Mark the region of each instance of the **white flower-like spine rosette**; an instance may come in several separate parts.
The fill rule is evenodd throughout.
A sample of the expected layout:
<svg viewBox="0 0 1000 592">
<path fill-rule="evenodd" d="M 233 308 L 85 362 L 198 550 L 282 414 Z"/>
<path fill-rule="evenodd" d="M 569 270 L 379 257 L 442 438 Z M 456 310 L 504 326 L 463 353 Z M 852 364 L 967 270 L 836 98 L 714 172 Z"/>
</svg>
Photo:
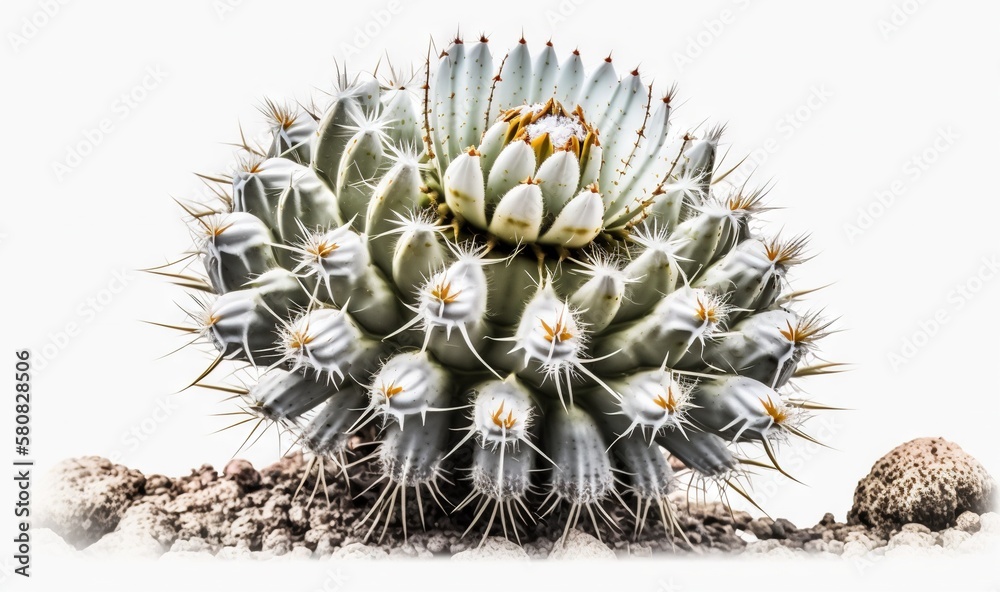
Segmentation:
<svg viewBox="0 0 1000 592">
<path fill-rule="evenodd" d="M 370 391 L 370 408 L 386 418 L 394 418 L 401 427 L 405 427 L 405 419 L 409 416 L 419 416 L 424 423 L 428 411 L 443 410 L 450 396 L 448 374 L 425 352 L 410 352 L 395 355 L 387 361 L 374 377 Z"/>
<path fill-rule="evenodd" d="M 619 381 L 610 383 L 620 395 L 621 413 L 631 421 L 631 426 L 624 437 L 638 427 L 645 434 L 648 430 L 650 442 L 656 433 L 665 430 L 684 430 L 683 424 L 687 422 L 686 413 L 691 408 L 690 393 L 691 387 L 680 380 L 673 373 L 659 370 L 639 372 Z"/>
<path fill-rule="evenodd" d="M 320 308 L 303 314 L 288 325 L 283 332 L 282 343 L 284 350 L 284 360 L 292 363 L 294 369 L 304 366 L 343 380 L 361 347 L 362 333 L 342 310 L 327 308 Z"/>
<path fill-rule="evenodd" d="M 525 308 L 521 322 L 513 339 L 515 345 L 509 353 L 523 351 L 523 365 L 530 371 L 536 369 L 555 384 L 558 396 L 564 405 L 573 403 L 572 385 L 574 372 L 578 372 L 593 380 L 617 399 L 618 395 L 601 379 L 584 366 L 594 360 L 585 359 L 587 334 L 577 319 L 578 313 L 558 297 L 550 285 L 541 287 Z M 568 398 L 563 395 L 564 382 L 567 389 Z"/>
<path fill-rule="evenodd" d="M 255 330 L 269 325 L 272 320 L 258 293 L 252 290 L 238 290 L 220 295 L 205 309 L 202 321 L 202 331 L 209 335 L 223 355 L 230 356 L 241 352 L 252 358 L 251 337 Z"/>
</svg>

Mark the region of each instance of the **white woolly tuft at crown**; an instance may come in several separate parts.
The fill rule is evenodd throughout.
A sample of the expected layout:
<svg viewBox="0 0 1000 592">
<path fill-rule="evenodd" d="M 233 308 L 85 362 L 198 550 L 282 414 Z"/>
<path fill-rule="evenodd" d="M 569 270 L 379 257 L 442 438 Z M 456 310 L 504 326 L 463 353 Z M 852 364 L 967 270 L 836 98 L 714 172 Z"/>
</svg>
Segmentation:
<svg viewBox="0 0 1000 592">
<path fill-rule="evenodd" d="M 668 530 L 676 525 L 666 496 L 679 482 L 666 456 L 685 464 L 687 476 L 748 497 L 741 482 L 749 469 L 780 471 L 775 444 L 808 437 L 802 425 L 812 410 L 829 409 L 792 395 L 792 380 L 837 371 L 839 365 L 816 359 L 816 341 L 829 332 L 830 320 L 793 309 L 804 293 L 789 290 L 789 269 L 806 260 L 804 240 L 760 233 L 763 191 L 729 187 L 718 150 L 724 128 L 681 127 L 672 116 L 675 88 L 660 94 L 634 70 L 619 76 L 610 57 L 589 70 L 579 51 L 560 58 L 550 43 L 533 53 L 524 39 L 496 57 L 486 38 L 470 44 L 456 40 L 411 80 L 340 73 L 328 104 L 302 108 L 265 101 L 272 137 L 265 147 L 243 144 L 233 176 L 205 176 L 220 198 L 216 204 L 182 204 L 196 232 L 196 257 L 184 258 L 181 271 L 156 271 L 199 293 L 192 327 L 172 326 L 212 345 L 218 355 L 193 384 L 238 394 L 259 429 L 275 422 L 297 445 L 351 479 L 350 468 L 365 462 L 381 473 L 359 499 L 369 501 L 367 534 L 387 533 L 398 503 L 402 533 L 409 527 L 407 496 L 418 505 L 423 523 L 426 494 L 467 529 L 492 533 L 498 512 L 503 534 L 520 539 L 542 515 L 568 530 L 585 514 L 598 535 L 618 520 L 613 504 L 631 504 L 637 533 L 652 506 Z M 209 377 L 220 365 L 245 367 L 258 383 L 248 387 L 212 384 Z"/>
</svg>

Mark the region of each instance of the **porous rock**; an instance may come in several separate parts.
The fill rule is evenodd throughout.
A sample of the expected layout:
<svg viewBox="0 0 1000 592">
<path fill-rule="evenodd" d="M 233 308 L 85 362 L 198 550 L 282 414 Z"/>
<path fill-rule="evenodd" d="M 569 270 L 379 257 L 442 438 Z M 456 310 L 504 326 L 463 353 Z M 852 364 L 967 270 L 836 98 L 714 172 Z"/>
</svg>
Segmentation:
<svg viewBox="0 0 1000 592">
<path fill-rule="evenodd" d="M 125 512 L 135 498 L 143 494 L 146 480 L 142 473 L 114 463 L 105 458 L 93 456 L 65 460 L 56 465 L 45 479 L 39 490 L 39 527 L 49 528 L 69 543 L 81 548 L 94 543 L 106 534 L 114 531 Z"/>
<path fill-rule="evenodd" d="M 851 523 L 862 524 L 874 530 L 885 533 L 897 530 L 904 524 L 917 523 L 936 531 L 954 526 L 959 516 L 966 510 L 981 514 L 990 509 L 997 485 L 979 462 L 956 445 L 941 438 L 920 438 L 898 446 L 876 462 L 869 474 L 860 481 L 855 491 L 854 504 L 848 518 Z"/>
</svg>

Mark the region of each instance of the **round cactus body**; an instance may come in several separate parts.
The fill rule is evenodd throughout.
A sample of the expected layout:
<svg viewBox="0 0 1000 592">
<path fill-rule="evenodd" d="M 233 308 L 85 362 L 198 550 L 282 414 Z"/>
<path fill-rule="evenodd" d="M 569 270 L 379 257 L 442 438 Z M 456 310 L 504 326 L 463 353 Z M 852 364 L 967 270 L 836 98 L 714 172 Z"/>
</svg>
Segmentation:
<svg viewBox="0 0 1000 592">
<path fill-rule="evenodd" d="M 540 516 L 574 525 L 583 512 L 601 529 L 610 503 L 632 503 L 639 529 L 652 506 L 669 523 L 667 496 L 675 481 L 665 450 L 696 474 L 738 488 L 732 477 L 744 466 L 770 464 L 738 456 L 758 443 L 777 469 L 772 444 L 798 429 L 808 405 L 788 396 L 786 385 L 794 375 L 822 373 L 824 366 L 800 367 L 829 325 L 816 316 L 791 311 L 785 272 L 802 259 L 803 240 L 760 236 L 750 221 L 762 209 L 760 192 L 725 188 L 715 173 L 721 127 L 702 131 L 677 126 L 671 117 L 672 88 L 662 99 L 634 71 L 620 77 L 609 58 L 588 74 L 577 51 L 559 61 L 550 43 L 534 58 L 523 40 L 501 59 L 494 59 L 486 39 L 469 45 L 457 39 L 413 86 L 363 75 L 342 82 L 323 112 L 267 105 L 273 137 L 267 150 L 252 149 L 221 193 L 224 205 L 212 212 L 191 208 L 211 299 L 204 307 L 200 330 L 222 359 L 253 366 L 260 381 L 245 392 L 246 410 L 291 432 L 306 452 L 342 463 L 354 435 L 370 434 L 384 489 L 369 513 L 368 534 L 394 520 L 397 498 L 405 530 L 407 495 L 422 505 L 421 494 L 457 510 L 478 503 L 468 528 L 488 516 L 487 535 L 499 510 L 504 533 Z M 467 489 L 465 500 L 442 500 L 441 478 Z"/>
</svg>

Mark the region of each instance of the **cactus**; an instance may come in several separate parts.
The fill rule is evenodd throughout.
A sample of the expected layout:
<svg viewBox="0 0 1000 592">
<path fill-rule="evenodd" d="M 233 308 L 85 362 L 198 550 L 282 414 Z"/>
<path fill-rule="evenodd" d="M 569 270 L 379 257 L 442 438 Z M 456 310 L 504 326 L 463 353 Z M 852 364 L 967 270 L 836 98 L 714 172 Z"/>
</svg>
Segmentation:
<svg viewBox="0 0 1000 592">
<path fill-rule="evenodd" d="M 792 377 L 832 371 L 831 364 L 803 365 L 830 325 L 817 314 L 794 312 L 785 274 L 804 259 L 805 239 L 761 236 L 752 224 L 765 192 L 728 186 L 719 170 L 720 127 L 703 130 L 680 127 L 671 116 L 674 88 L 659 98 L 635 71 L 619 77 L 610 57 L 587 75 L 579 51 L 560 61 L 551 43 L 533 57 L 523 39 L 498 61 L 485 38 L 470 45 L 457 40 L 412 81 L 340 76 L 338 88 L 323 112 L 266 102 L 272 137 L 266 147 L 247 146 L 233 175 L 207 177 L 221 198 L 216 206 L 184 205 L 199 238 L 195 249 L 206 274 L 170 273 L 181 284 L 206 294 L 187 331 L 212 343 L 219 355 L 194 384 L 209 386 L 205 377 L 225 360 L 249 368 L 256 382 L 249 387 L 215 386 L 236 394 L 258 426 L 276 423 L 306 451 L 347 471 L 352 435 L 369 434 L 377 445 L 366 458 L 380 468 L 379 492 L 363 527 L 369 537 L 398 517 L 405 534 L 413 499 L 422 519 L 425 499 L 460 510 L 475 503 L 467 529 L 485 524 L 484 537 L 500 523 L 505 536 L 543 515 L 571 529 L 585 512 L 597 532 L 618 527 L 608 504 L 625 503 L 638 531 L 653 511 L 669 529 L 675 524 L 667 495 L 676 485 L 664 448 L 700 478 L 747 495 L 738 480 L 750 467 L 780 469 L 773 449 L 790 435 L 807 438 L 800 423 L 815 406 L 788 394 Z M 453 476 L 465 499 L 445 500 L 439 485 Z"/>
</svg>

